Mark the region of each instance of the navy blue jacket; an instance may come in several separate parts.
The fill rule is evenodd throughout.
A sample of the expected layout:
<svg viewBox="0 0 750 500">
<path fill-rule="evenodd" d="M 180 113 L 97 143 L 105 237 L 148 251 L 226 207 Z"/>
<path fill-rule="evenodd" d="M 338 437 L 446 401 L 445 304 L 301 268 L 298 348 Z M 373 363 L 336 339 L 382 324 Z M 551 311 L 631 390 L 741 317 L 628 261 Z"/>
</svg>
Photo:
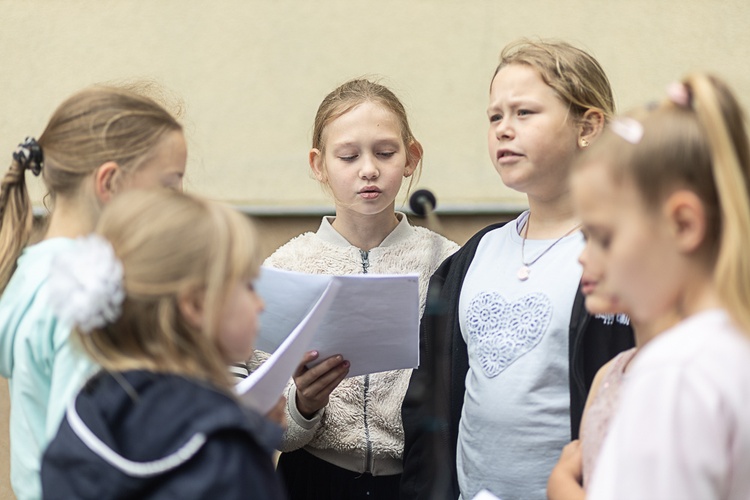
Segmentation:
<svg viewBox="0 0 750 500">
<path fill-rule="evenodd" d="M 420 367 L 413 372 L 402 408 L 402 416 L 405 436 L 404 467 L 401 482 L 401 499 L 456 499 L 459 495 L 456 468 L 456 452 L 459 425 L 465 392 L 465 380 L 469 365 L 467 347 L 461 334 L 458 312 L 458 306 L 463 280 L 470 266 L 480 240 L 486 233 L 504 225 L 500 223 L 486 227 L 475 235 L 457 252 L 443 262 L 430 281 L 426 308 L 420 327 Z M 583 294 L 579 291 L 574 301 L 569 330 L 569 350 L 571 438 L 577 438 L 582 414 L 589 388 L 598 369 L 618 353 L 634 345 L 633 331 L 629 326 L 592 317 L 585 311 Z"/>
<path fill-rule="evenodd" d="M 44 499 L 104 499 L 127 498 L 152 499 L 196 499 L 200 498 L 243 499 L 279 499 L 286 498 L 271 459 L 272 450 L 281 440 L 282 429 L 258 415 L 241 408 L 233 398 L 206 383 L 176 375 L 137 371 L 112 374 L 101 372 L 87 383 L 69 408 L 56 436 L 51 442 L 43 457 L 41 472 Z"/>
</svg>

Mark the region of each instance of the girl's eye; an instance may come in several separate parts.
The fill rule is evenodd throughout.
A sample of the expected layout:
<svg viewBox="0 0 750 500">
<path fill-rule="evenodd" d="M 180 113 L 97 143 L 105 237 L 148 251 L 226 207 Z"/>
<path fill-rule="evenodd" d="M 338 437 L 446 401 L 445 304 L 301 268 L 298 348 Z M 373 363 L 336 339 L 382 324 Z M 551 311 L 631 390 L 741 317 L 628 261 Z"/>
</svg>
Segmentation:
<svg viewBox="0 0 750 500">
<path fill-rule="evenodd" d="M 358 156 L 359 155 L 343 155 L 338 157 L 340 158 L 339 159 L 343 161 L 351 161 L 355 160 Z"/>
<path fill-rule="evenodd" d="M 498 121 L 502 119 L 502 115 L 498 114 L 494 114 L 496 115 L 491 115 L 489 118 L 490 122 L 493 123 Z"/>
<path fill-rule="evenodd" d="M 380 157 L 381 156 L 387 158 L 389 158 L 395 155 L 395 151 L 391 151 L 389 152 L 382 152 L 378 153 Z"/>
<path fill-rule="evenodd" d="M 533 114 L 532 111 L 524 109 L 520 109 L 518 112 L 518 116 L 525 116 Z"/>
<path fill-rule="evenodd" d="M 611 242 L 611 238 L 608 236 L 604 237 L 600 237 L 597 242 L 600 247 L 604 250 L 607 250 L 610 246 Z"/>
<path fill-rule="evenodd" d="M 245 284 L 247 290 L 254 292 L 255 290 L 254 282 L 252 279 L 251 281 L 247 281 Z"/>
</svg>

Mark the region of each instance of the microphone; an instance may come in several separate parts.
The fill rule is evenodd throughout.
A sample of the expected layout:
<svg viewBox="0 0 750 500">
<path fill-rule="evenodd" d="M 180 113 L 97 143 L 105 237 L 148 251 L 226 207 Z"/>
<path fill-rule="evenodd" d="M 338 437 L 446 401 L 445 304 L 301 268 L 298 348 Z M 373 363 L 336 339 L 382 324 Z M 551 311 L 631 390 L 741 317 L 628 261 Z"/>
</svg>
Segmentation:
<svg viewBox="0 0 750 500">
<path fill-rule="evenodd" d="M 424 189 L 419 189 L 412 194 L 409 199 L 409 205 L 414 214 L 427 219 L 427 227 L 431 230 L 440 234 L 443 234 L 442 227 L 434 211 L 437 203 L 435 195 L 430 190 Z"/>
<path fill-rule="evenodd" d="M 451 453 L 448 441 L 445 437 L 450 424 L 447 390 L 449 383 L 444 378 L 450 367 L 449 357 L 446 306 L 442 293 L 442 282 L 431 280 L 427 294 L 425 308 L 421 321 L 429 325 L 431 332 L 431 339 L 427 343 L 432 347 L 424 351 L 425 357 L 416 373 L 417 379 L 412 379 L 403 403 L 411 413 L 409 419 L 413 422 L 418 441 L 425 440 L 427 453 L 426 462 L 416 464 L 412 457 L 410 467 L 426 468 L 434 479 L 429 486 L 428 498 L 438 500 L 449 500 L 452 492 Z M 434 211 L 437 203 L 435 195 L 427 189 L 418 189 L 409 198 L 409 207 L 415 215 L 427 218 L 427 228 L 438 234 L 443 234 L 442 227 Z M 438 252 L 437 241 L 433 239 L 432 253 Z"/>
<path fill-rule="evenodd" d="M 409 205 L 412 211 L 419 216 L 425 216 L 429 211 L 433 211 L 436 207 L 436 197 L 432 192 L 426 189 L 421 189 L 416 191 L 410 196 Z"/>
</svg>

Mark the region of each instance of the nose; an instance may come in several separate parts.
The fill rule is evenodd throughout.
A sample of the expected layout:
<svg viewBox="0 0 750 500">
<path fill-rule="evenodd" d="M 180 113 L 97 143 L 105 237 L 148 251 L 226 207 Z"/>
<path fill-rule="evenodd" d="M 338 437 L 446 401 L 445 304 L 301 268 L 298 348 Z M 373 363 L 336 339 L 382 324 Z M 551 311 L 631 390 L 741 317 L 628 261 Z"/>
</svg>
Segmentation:
<svg viewBox="0 0 750 500">
<path fill-rule="evenodd" d="M 578 258 L 578 262 L 584 267 L 588 257 L 589 247 L 589 245 L 588 240 Z"/>
<path fill-rule="evenodd" d="M 379 175 L 379 170 L 373 158 L 369 155 L 365 155 L 362 159 L 359 172 L 360 178 L 367 180 L 371 180 L 376 179 Z"/>
<path fill-rule="evenodd" d="M 508 119 L 503 119 L 497 121 L 494 125 L 496 139 L 511 139 L 514 137 L 515 133 L 511 123 Z"/>
</svg>

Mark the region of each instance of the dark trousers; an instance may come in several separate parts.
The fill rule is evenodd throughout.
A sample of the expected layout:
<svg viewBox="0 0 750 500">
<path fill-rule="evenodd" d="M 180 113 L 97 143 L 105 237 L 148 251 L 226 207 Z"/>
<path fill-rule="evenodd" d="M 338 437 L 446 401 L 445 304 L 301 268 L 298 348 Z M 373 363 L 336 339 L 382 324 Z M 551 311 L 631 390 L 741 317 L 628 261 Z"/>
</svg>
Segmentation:
<svg viewBox="0 0 750 500">
<path fill-rule="evenodd" d="M 399 498 L 399 486 L 401 475 L 379 476 L 373 476 L 368 473 L 357 473 L 336 466 L 314 456 L 301 449 L 293 452 L 281 454 L 278 461 L 278 468 L 291 500 L 307 500 L 366 499 L 390 500 Z"/>
</svg>

